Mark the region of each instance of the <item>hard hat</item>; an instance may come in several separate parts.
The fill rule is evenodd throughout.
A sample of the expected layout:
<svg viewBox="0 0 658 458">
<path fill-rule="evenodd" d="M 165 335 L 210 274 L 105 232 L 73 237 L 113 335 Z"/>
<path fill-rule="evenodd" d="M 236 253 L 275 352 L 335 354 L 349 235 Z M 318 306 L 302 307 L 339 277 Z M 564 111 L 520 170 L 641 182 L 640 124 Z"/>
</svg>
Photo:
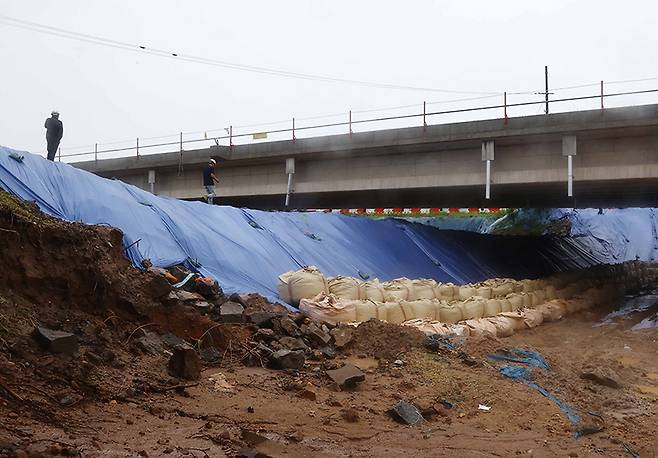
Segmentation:
<svg viewBox="0 0 658 458">
<path fill-rule="evenodd" d="M 209 162 L 211 164 L 216 165 L 216 161 L 214 159 L 210 159 Z"/>
<path fill-rule="evenodd" d="M 55 110 L 54 109 L 51 113 L 51 115 L 59 116 L 59 112 Z"/>
</svg>

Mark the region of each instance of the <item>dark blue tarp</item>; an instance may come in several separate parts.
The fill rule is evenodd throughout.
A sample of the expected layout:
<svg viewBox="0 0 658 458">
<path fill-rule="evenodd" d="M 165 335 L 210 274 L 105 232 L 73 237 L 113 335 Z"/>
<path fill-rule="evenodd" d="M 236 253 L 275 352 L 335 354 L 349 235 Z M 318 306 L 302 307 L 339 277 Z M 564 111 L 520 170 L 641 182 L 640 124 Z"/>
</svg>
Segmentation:
<svg viewBox="0 0 658 458">
<path fill-rule="evenodd" d="M 39 156 L 23 152 L 24 160 L 19 163 L 8 156 L 13 150 L 0 146 L 0 187 L 26 200 L 35 201 L 44 212 L 59 218 L 91 224 L 107 224 L 123 230 L 125 246 L 130 246 L 128 256 L 137 267 L 147 257 L 155 266 L 166 267 L 180 263 L 199 266 L 200 273 L 216 278 L 226 292 L 257 292 L 276 300 L 276 280 L 281 273 L 308 265 L 317 265 L 325 275 L 365 275 L 383 280 L 404 276 L 462 283 L 500 276 L 522 278 L 539 276 L 558 270 L 589 265 L 598 259 L 580 251 L 569 240 L 529 237 L 490 236 L 454 231 L 442 231 L 423 225 L 394 220 L 379 221 L 332 214 L 267 212 L 190 202 L 157 196 L 121 181 L 105 179 L 63 163 L 50 162 Z"/>
</svg>

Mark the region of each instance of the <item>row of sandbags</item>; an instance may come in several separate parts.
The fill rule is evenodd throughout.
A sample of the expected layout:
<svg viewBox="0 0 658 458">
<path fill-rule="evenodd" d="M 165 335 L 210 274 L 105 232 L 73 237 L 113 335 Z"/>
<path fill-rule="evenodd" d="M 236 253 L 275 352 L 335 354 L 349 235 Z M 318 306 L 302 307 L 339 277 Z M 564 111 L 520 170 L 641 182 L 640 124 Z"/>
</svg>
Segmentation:
<svg viewBox="0 0 658 458">
<path fill-rule="evenodd" d="M 315 266 L 309 266 L 297 271 L 286 272 L 278 277 L 278 293 L 283 301 L 297 306 L 302 299 L 311 299 L 322 293 L 331 294 L 338 298 L 348 300 L 371 300 L 377 302 L 387 302 L 429 300 L 435 299 L 448 301 L 457 300 L 463 301 L 475 296 L 487 299 L 507 297 L 511 293 L 529 293 L 534 292 L 552 297 L 570 296 L 574 292 L 568 292 L 561 295 L 557 293 L 554 286 L 545 280 L 532 280 L 492 279 L 480 283 L 457 286 L 451 283 L 440 283 L 430 279 L 415 279 L 401 278 L 383 282 L 376 280 L 366 281 L 346 276 L 339 276 L 327 278 Z"/>
<path fill-rule="evenodd" d="M 467 320 L 478 319 L 521 310 L 537 308 L 548 301 L 552 301 L 556 299 L 569 300 L 570 307 L 588 308 L 594 305 L 608 303 L 615 294 L 613 286 L 601 288 L 590 288 L 580 293 L 574 292 L 567 297 L 545 294 L 542 289 L 533 292 L 509 293 L 505 297 L 485 299 L 479 296 L 471 296 L 464 300 L 417 299 L 412 301 L 402 300 L 383 302 L 371 300 L 357 300 L 345 299 L 322 292 L 312 299 L 302 299 L 299 305 L 300 311 L 315 321 L 332 324 L 343 322 L 362 322 L 373 318 L 398 324 L 417 319 L 436 321 L 448 324 L 452 324 Z M 561 292 L 570 292 L 565 287 Z"/>
</svg>

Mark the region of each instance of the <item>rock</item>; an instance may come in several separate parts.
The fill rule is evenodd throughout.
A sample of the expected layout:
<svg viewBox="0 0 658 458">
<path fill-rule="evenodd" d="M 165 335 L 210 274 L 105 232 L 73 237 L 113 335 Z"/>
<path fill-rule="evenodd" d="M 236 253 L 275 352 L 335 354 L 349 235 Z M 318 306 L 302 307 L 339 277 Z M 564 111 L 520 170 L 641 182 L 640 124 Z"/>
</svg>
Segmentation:
<svg viewBox="0 0 658 458">
<path fill-rule="evenodd" d="M 272 329 L 264 328 L 260 328 L 253 336 L 253 340 L 260 341 L 269 342 L 275 339 L 276 337 L 274 332 Z"/>
<path fill-rule="evenodd" d="M 272 325 L 272 320 L 278 315 L 272 312 L 260 311 L 253 311 L 246 314 L 247 320 L 253 324 L 259 327 L 268 327 Z M 240 304 L 244 306 L 244 304 Z"/>
<path fill-rule="evenodd" d="M 160 337 L 156 334 L 151 332 L 145 331 L 143 336 L 138 338 L 134 340 L 134 345 L 142 351 L 148 354 L 159 355 L 164 352 L 164 346 Z"/>
<path fill-rule="evenodd" d="M 594 370 L 592 371 L 585 371 L 581 372 L 580 377 L 582 379 L 588 380 L 601 385 L 617 389 L 621 388 L 621 385 L 616 379 L 609 375 L 604 374 L 601 370 Z"/>
<path fill-rule="evenodd" d="M 211 364 L 220 361 L 222 355 L 218 350 L 213 347 L 209 347 L 201 350 L 200 355 L 201 359 L 206 363 L 210 363 Z"/>
<path fill-rule="evenodd" d="M 186 345 L 187 343 L 182 339 L 172 334 L 165 334 L 160 337 L 162 344 L 163 343 L 169 347 L 172 348 L 178 345 Z"/>
<path fill-rule="evenodd" d="M 326 373 L 340 388 L 353 387 L 358 383 L 365 380 L 365 374 L 355 366 L 351 364 L 347 364 L 340 368 L 332 370 L 327 370 Z"/>
<path fill-rule="evenodd" d="M 295 432 L 289 435 L 288 438 L 293 441 L 298 443 L 303 441 L 304 437 L 303 434 L 299 431 L 295 431 Z"/>
<path fill-rule="evenodd" d="M 53 330 L 41 327 L 37 327 L 33 333 L 34 338 L 45 348 L 53 353 L 59 353 L 72 354 L 77 350 L 78 346 L 77 337 L 73 334 L 61 331 Z"/>
<path fill-rule="evenodd" d="M 270 359 L 271 364 L 276 368 L 283 369 L 301 369 L 305 362 L 304 352 L 301 350 L 292 351 L 290 350 L 283 349 L 277 351 L 273 353 Z"/>
<path fill-rule="evenodd" d="M 228 323 L 236 323 L 244 321 L 243 314 L 244 310 L 243 306 L 238 303 L 230 301 L 228 301 L 220 306 L 220 321 Z"/>
<path fill-rule="evenodd" d="M 342 348 L 348 345 L 352 341 L 353 335 L 353 328 L 349 327 L 338 327 L 330 330 L 330 335 L 333 337 L 335 346 L 338 348 Z"/>
<path fill-rule="evenodd" d="M 282 316 L 277 322 L 279 328 L 286 334 L 293 337 L 297 337 L 301 335 L 299 327 L 295 323 L 292 319 L 286 316 Z"/>
<path fill-rule="evenodd" d="M 209 300 L 213 300 L 217 299 L 221 295 L 223 295 L 223 292 L 217 281 L 211 278 L 205 277 L 199 277 L 194 279 L 195 285 L 195 291 L 200 294 L 205 298 Z"/>
<path fill-rule="evenodd" d="M 253 449 L 244 448 L 239 450 L 236 456 L 236 458 L 270 458 L 270 455 L 265 454 L 254 449 Z"/>
<path fill-rule="evenodd" d="M 176 290 L 171 291 L 167 297 L 168 300 L 179 300 L 184 302 L 195 301 L 203 301 L 204 297 L 197 293 L 190 292 L 176 289 Z"/>
<path fill-rule="evenodd" d="M 268 440 L 267 437 L 252 431 L 245 429 L 241 429 L 241 439 L 250 446 L 255 446 L 265 442 Z"/>
<path fill-rule="evenodd" d="M 319 346 L 324 346 L 328 345 L 331 341 L 331 335 L 323 330 L 313 323 L 309 325 L 302 324 L 301 331 L 304 335 L 308 336 L 311 340 Z"/>
<path fill-rule="evenodd" d="M 328 359 L 333 359 L 336 355 L 335 351 L 332 347 L 328 346 L 324 346 L 326 347 L 321 347 L 319 350 L 323 357 L 327 358 Z"/>
<path fill-rule="evenodd" d="M 197 301 L 193 303 L 193 305 L 196 309 L 198 311 L 201 313 L 208 313 L 212 308 L 212 304 L 206 301 Z"/>
<path fill-rule="evenodd" d="M 249 295 L 247 294 L 242 294 L 234 293 L 229 296 L 229 300 L 241 304 L 245 309 L 249 307 Z"/>
<path fill-rule="evenodd" d="M 95 365 L 100 365 L 104 362 L 104 358 L 101 356 L 93 352 L 89 351 L 87 351 L 86 353 L 85 351 L 85 356 L 89 362 L 90 362 Z"/>
<path fill-rule="evenodd" d="M 147 294 L 156 299 L 162 298 L 168 295 L 172 291 L 172 287 L 168 280 L 162 275 L 152 275 L 145 285 L 145 290 Z"/>
<path fill-rule="evenodd" d="M 352 423 L 358 422 L 359 420 L 359 414 L 357 410 L 353 408 L 346 408 L 341 410 L 341 417 L 346 421 Z"/>
<path fill-rule="evenodd" d="M 398 359 L 393 362 L 394 367 L 395 366 L 400 367 L 404 365 L 404 362 L 402 360 Z"/>
<path fill-rule="evenodd" d="M 408 424 L 413 426 L 424 422 L 425 420 L 417 408 L 412 404 L 402 400 L 401 399 L 389 412 L 393 418 L 402 423 Z"/>
<path fill-rule="evenodd" d="M 305 351 L 310 349 L 304 342 L 301 338 L 298 338 L 286 336 L 279 339 L 278 341 L 284 349 L 293 350 L 303 350 Z"/>
<path fill-rule="evenodd" d="M 312 401 L 316 401 L 317 397 L 317 393 L 316 392 L 313 388 L 315 388 L 310 384 L 307 385 L 307 386 L 298 392 L 297 392 L 296 396 L 300 398 L 306 399 Z"/>
<path fill-rule="evenodd" d="M 168 363 L 169 372 L 174 376 L 189 380 L 197 380 L 200 378 L 201 368 L 201 362 L 199 356 L 193 348 L 188 345 L 178 345 L 173 348 L 173 353 Z"/>
</svg>

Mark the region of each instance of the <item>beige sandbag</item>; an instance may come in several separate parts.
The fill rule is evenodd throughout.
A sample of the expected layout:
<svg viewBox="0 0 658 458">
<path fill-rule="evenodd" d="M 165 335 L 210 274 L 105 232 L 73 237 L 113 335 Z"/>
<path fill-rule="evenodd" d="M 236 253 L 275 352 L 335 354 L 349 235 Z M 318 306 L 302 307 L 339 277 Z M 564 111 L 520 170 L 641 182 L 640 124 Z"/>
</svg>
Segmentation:
<svg viewBox="0 0 658 458">
<path fill-rule="evenodd" d="M 470 335 L 470 331 L 469 327 L 463 324 L 449 324 L 450 330 L 451 328 L 451 333 L 457 336 L 463 337 L 467 337 Z"/>
<path fill-rule="evenodd" d="M 567 309 L 566 305 L 563 300 L 554 300 L 552 301 L 546 302 L 538 307 L 537 309 L 542 312 L 543 322 L 549 322 L 558 321 L 564 317 L 566 313 Z"/>
<path fill-rule="evenodd" d="M 489 335 L 495 337 L 497 334 L 497 330 L 495 325 L 485 319 L 470 319 L 466 320 L 464 324 L 469 327 L 469 335 L 473 337 L 477 337 L 485 335 Z"/>
<path fill-rule="evenodd" d="M 365 286 L 361 280 L 347 276 L 335 276 L 337 277 L 332 277 L 327 280 L 328 292 L 340 298 L 354 300 L 362 300 L 366 298 L 365 291 L 364 292 Z"/>
<path fill-rule="evenodd" d="M 364 300 L 362 301 L 355 301 L 356 309 L 356 321 L 361 322 L 367 321 L 373 318 L 384 321 L 386 321 L 386 317 L 385 313 L 386 309 L 382 307 L 383 303 L 370 300 Z"/>
<path fill-rule="evenodd" d="M 588 305 L 586 300 L 580 296 L 575 296 L 570 299 L 565 301 L 566 309 L 567 309 L 567 313 L 571 314 L 586 309 Z"/>
<path fill-rule="evenodd" d="M 468 299 L 454 304 L 461 309 L 463 320 L 478 319 L 484 317 L 484 306 L 485 300 L 481 298 L 477 297 L 472 297 Z"/>
<path fill-rule="evenodd" d="M 411 309 L 408 305 L 404 306 L 402 305 L 401 301 L 396 302 L 388 301 L 382 304 L 386 314 L 386 321 L 391 323 L 400 324 L 404 322 L 415 318 Z"/>
<path fill-rule="evenodd" d="M 553 300 L 557 298 L 556 294 L 556 290 L 554 286 L 550 284 L 549 283 L 544 290 L 546 300 L 549 301 Z"/>
<path fill-rule="evenodd" d="M 469 285 L 464 285 L 460 287 L 459 288 L 459 297 L 458 295 L 459 300 L 463 301 L 471 297 L 476 295 L 476 288 L 473 287 Z"/>
<path fill-rule="evenodd" d="M 484 319 L 491 323 L 495 326 L 496 330 L 496 337 L 508 337 L 514 334 L 514 328 L 515 324 L 513 319 L 500 315 L 496 316 L 490 317 Z"/>
<path fill-rule="evenodd" d="M 285 302 L 290 304 L 297 305 L 302 298 L 310 299 L 314 298 L 321 293 L 328 293 L 326 279 L 318 269 L 314 266 L 308 266 L 296 271 L 290 271 L 283 274 L 278 277 L 278 285 L 277 285 L 279 297 Z"/>
<path fill-rule="evenodd" d="M 403 323 L 404 326 L 414 327 L 427 335 L 435 335 L 437 334 L 447 336 L 453 334 L 451 327 L 447 324 L 438 322 L 439 321 L 424 319 L 413 319 Z"/>
<path fill-rule="evenodd" d="M 523 307 L 530 307 L 532 306 L 533 298 L 532 293 L 527 293 L 523 292 L 525 293 L 519 293 L 523 301 Z"/>
<path fill-rule="evenodd" d="M 514 293 L 507 295 L 506 299 L 510 302 L 512 307 L 512 311 L 518 310 L 522 308 L 523 308 L 524 304 L 523 296 L 519 293 Z"/>
<path fill-rule="evenodd" d="M 523 279 L 525 280 L 521 280 L 522 287 L 522 291 L 526 293 L 528 293 L 532 292 L 536 289 L 536 285 L 534 281 L 527 279 Z"/>
<path fill-rule="evenodd" d="M 436 311 L 434 301 L 426 299 L 425 300 L 405 301 L 399 301 L 404 310 L 410 310 L 411 315 L 411 319 L 423 319 L 436 320 Z"/>
<path fill-rule="evenodd" d="M 321 293 L 313 299 L 301 299 L 299 307 L 300 311 L 314 321 L 332 324 L 336 324 L 340 322 L 353 322 L 357 320 L 356 309 L 357 301 L 346 300 L 340 299 L 335 296 Z"/>
<path fill-rule="evenodd" d="M 476 288 L 476 295 L 485 299 L 491 299 L 492 295 L 492 288 L 487 286 L 483 286 Z"/>
<path fill-rule="evenodd" d="M 492 297 L 499 298 L 505 297 L 509 294 L 513 293 L 513 283 L 509 282 L 505 282 L 492 287 Z"/>
<path fill-rule="evenodd" d="M 436 295 L 435 291 L 438 285 L 437 282 L 431 279 L 417 279 L 412 281 L 412 287 L 410 293 L 409 300 L 423 300 L 421 299 L 430 300 L 435 299 Z"/>
<path fill-rule="evenodd" d="M 412 280 L 405 278 L 399 278 L 386 282 L 382 283 L 385 293 L 385 301 L 392 301 L 409 300 L 410 295 L 410 291 L 413 287 Z"/>
<path fill-rule="evenodd" d="M 487 299 L 484 304 L 484 317 L 489 317 L 494 316 L 502 312 L 502 308 L 499 299 Z"/>
<path fill-rule="evenodd" d="M 503 299 L 499 299 L 501 306 L 501 312 L 510 312 L 514 309 L 512 309 L 512 305 L 509 299 L 505 298 L 501 298 Z"/>
<path fill-rule="evenodd" d="M 462 312 L 461 308 L 449 303 L 445 302 L 440 302 L 436 305 L 437 317 L 438 321 L 445 323 L 457 323 L 463 319 Z"/>
<path fill-rule="evenodd" d="M 516 331 L 527 328 L 524 322 L 524 317 L 521 311 L 515 311 L 513 312 L 504 312 L 499 315 L 508 319 L 512 324 L 514 330 Z"/>
<path fill-rule="evenodd" d="M 364 298 L 370 300 L 377 302 L 384 302 L 386 297 L 386 293 L 382 284 L 379 280 L 375 279 L 364 283 Z"/>
<path fill-rule="evenodd" d="M 543 315 L 541 310 L 530 308 L 524 308 L 521 312 L 523 316 L 525 325 L 529 328 L 533 328 L 538 326 L 542 324 L 543 320 Z"/>
<path fill-rule="evenodd" d="M 562 299 L 566 300 L 571 299 L 572 295 L 573 297 L 573 292 L 568 288 L 570 287 L 566 287 L 561 289 L 556 289 L 555 294 L 556 298 L 558 299 Z"/>
<path fill-rule="evenodd" d="M 452 300 L 455 296 L 455 286 L 451 283 L 438 283 L 435 287 L 435 298 L 442 300 Z"/>
<path fill-rule="evenodd" d="M 532 293 L 532 306 L 535 307 L 544 303 L 545 301 L 545 294 L 543 290 L 544 289 L 537 289 Z"/>
</svg>

